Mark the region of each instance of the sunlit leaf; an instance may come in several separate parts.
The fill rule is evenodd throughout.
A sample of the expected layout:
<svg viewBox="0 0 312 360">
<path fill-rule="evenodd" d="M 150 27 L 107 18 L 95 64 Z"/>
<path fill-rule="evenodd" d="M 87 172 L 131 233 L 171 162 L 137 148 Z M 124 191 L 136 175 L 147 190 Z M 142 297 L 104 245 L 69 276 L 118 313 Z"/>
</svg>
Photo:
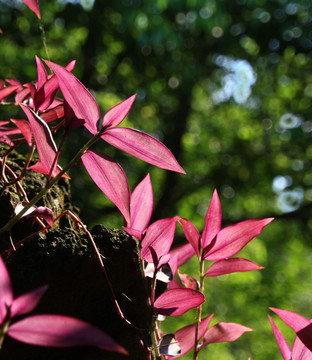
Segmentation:
<svg viewBox="0 0 312 360">
<path fill-rule="evenodd" d="M 213 343 L 228 342 L 232 342 L 236 340 L 240 337 L 246 332 L 254 331 L 252 329 L 242 325 L 235 323 L 225 322 L 221 322 L 208 329 L 206 333 L 205 333 L 203 342 L 199 349 L 201 349 L 209 344 Z"/>
<path fill-rule="evenodd" d="M 88 150 L 81 158 L 84 165 L 89 174 L 95 183 L 103 192 L 118 208 L 128 223 L 130 223 L 130 193 L 128 181 L 126 175 L 120 165 L 106 155 L 95 151 Z"/>
<path fill-rule="evenodd" d="M 288 360 L 291 359 L 291 350 L 288 344 L 273 320 L 270 315 L 268 315 L 273 331 L 275 338 L 279 348 L 284 360 Z"/>
<path fill-rule="evenodd" d="M 130 226 L 132 229 L 139 230 L 141 233 L 145 230 L 149 223 L 152 215 L 153 207 L 153 193 L 152 186 L 149 173 L 136 187 L 132 193 L 130 199 L 130 204 L 131 222 Z"/>
<path fill-rule="evenodd" d="M 167 290 L 156 299 L 153 305 L 153 309 L 155 313 L 167 316 L 178 316 L 183 314 L 190 310 L 190 309 L 195 308 L 202 304 L 205 300 L 204 295 L 200 292 L 192 289 L 182 288 Z"/>
<path fill-rule="evenodd" d="M 57 148 L 53 139 L 52 134 L 47 124 L 35 113 L 31 109 L 24 105 L 20 104 L 26 115 L 30 123 L 30 124 L 36 144 L 38 151 L 40 160 L 46 170 L 54 176 L 57 174 L 56 170 L 57 162 L 55 159 L 57 155 Z"/>
<path fill-rule="evenodd" d="M 118 126 L 125 118 L 129 112 L 132 106 L 134 101 L 135 101 L 136 95 L 134 95 L 120 103 L 109 110 L 104 116 L 103 121 L 103 125 L 102 123 L 103 128 L 114 127 Z"/>
<path fill-rule="evenodd" d="M 220 260 L 211 265 L 209 269 L 205 272 L 205 276 L 218 276 L 235 272 L 246 272 L 250 271 L 263 269 L 263 267 L 258 265 L 255 263 L 249 260 L 242 258 L 230 258 L 228 259 Z"/>
<path fill-rule="evenodd" d="M 243 221 L 234 225 L 229 226 L 221 230 L 217 235 L 215 239 L 215 242 L 208 252 L 204 254 L 204 259 L 212 261 L 219 260 L 231 257 L 237 253 L 255 237 L 261 233 L 264 227 L 270 223 L 274 218 L 264 218 L 266 219 L 253 220 L 249 220 Z"/>
<path fill-rule="evenodd" d="M 46 63 L 49 67 L 55 74 L 57 78 L 59 85 L 64 97 L 74 112 L 77 118 L 85 121 L 85 127 L 93 134 L 97 133 L 98 128 L 98 124 L 100 117 L 100 111 L 98 106 L 94 98 L 91 94 L 85 87 L 72 73 L 61 66 L 52 62 L 45 60 Z"/>
<path fill-rule="evenodd" d="M 178 358 L 182 356 L 191 350 L 195 345 L 195 339 L 196 323 L 189 325 L 180 329 L 174 334 L 175 336 L 176 341 L 180 344 L 181 348 L 181 353 L 176 356 L 173 358 Z M 198 331 L 198 335 L 197 339 L 200 340 L 204 335 L 208 328 L 212 318 L 213 318 L 214 314 L 211 314 L 211 315 L 207 317 L 202 319 L 199 325 Z"/>
<path fill-rule="evenodd" d="M 40 9 L 39 8 L 39 4 L 38 0 L 23 0 L 26 5 L 27 5 L 30 10 L 34 12 L 39 19 L 41 19 Z"/>
<path fill-rule="evenodd" d="M 155 251 L 157 253 L 158 259 L 162 256 L 168 253 L 172 244 L 174 237 L 176 227 L 177 217 L 168 218 L 159 220 L 150 225 L 147 229 L 143 240 L 141 246 L 142 248 L 141 253 L 141 257 L 148 262 L 153 262 L 149 247 L 152 247 Z"/>
<path fill-rule="evenodd" d="M 207 211 L 205 219 L 205 223 L 202 235 L 201 244 L 201 246 L 203 249 L 211 243 L 211 242 L 221 229 L 221 206 L 217 191 L 215 190 L 209 207 Z"/>
<path fill-rule="evenodd" d="M 179 217 L 179 222 L 182 228 L 186 238 L 193 248 L 198 257 L 200 257 L 200 235 L 197 229 L 188 219 L 180 218 Z"/>
<path fill-rule="evenodd" d="M 168 148 L 158 140 L 147 134 L 138 130 L 120 127 L 106 130 L 101 137 L 104 140 L 119 149 L 146 162 L 163 169 L 170 170 L 184 174 L 185 172 L 176 160 Z"/>
<path fill-rule="evenodd" d="M 8 86 L 1 89 L 0 90 L 0 101 L 4 99 L 14 92 L 14 91 L 20 87 L 20 85 L 17 85 L 13 86 Z"/>
</svg>

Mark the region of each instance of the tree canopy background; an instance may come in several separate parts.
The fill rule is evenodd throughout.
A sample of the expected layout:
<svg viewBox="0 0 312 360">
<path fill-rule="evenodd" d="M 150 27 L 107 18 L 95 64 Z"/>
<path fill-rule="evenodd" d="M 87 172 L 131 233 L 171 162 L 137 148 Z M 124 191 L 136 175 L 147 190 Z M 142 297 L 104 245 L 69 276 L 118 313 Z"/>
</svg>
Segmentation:
<svg viewBox="0 0 312 360">
<path fill-rule="evenodd" d="M 35 54 L 63 65 L 76 58 L 77 63 L 74 73 L 94 94 L 104 114 L 109 108 L 136 92 L 137 98 L 125 124 L 151 134 L 164 142 L 187 172 L 185 176 L 157 169 L 101 143 L 97 148 L 118 159 L 127 173 L 132 190 L 147 172 L 151 173 L 155 199 L 154 219 L 179 215 L 188 218 L 201 230 L 213 190 L 218 189 L 223 211 L 223 226 L 249 218 L 276 217 L 275 221 L 243 251 L 245 256 L 266 267 L 263 271 L 227 275 L 206 281 L 207 307 L 204 314 L 215 313 L 215 319 L 242 323 L 256 330 L 234 343 L 210 345 L 200 355 L 225 360 L 254 358 L 260 360 L 281 359 L 267 316 L 269 306 L 289 309 L 311 319 L 311 265 L 312 143 L 312 121 L 311 110 L 312 88 L 312 13 L 310 0 L 183 0 L 61 1 L 40 1 L 44 37 L 37 18 L 20 1 L 4 0 L 0 4 L 0 26 L 3 32 L 0 38 L 0 78 L 15 78 L 23 82 L 36 80 Z M 121 227 L 122 219 L 114 207 L 78 166 L 70 172 L 73 202 L 80 210 L 80 216 L 89 227 L 101 223 L 111 227 Z M 73 132 L 68 142 L 65 156 L 69 159 L 86 139 Z M 16 107 L 0 107 L 0 120 L 22 117 L 22 112 Z M 186 324 L 182 320 L 170 319 L 166 331 L 174 331 Z M 292 332 L 277 321 L 289 340 L 293 338 Z M 184 269 L 189 273 L 196 274 L 195 262 Z M 193 322 L 195 314 L 188 314 L 185 321 Z M 177 237 L 177 243 L 184 241 L 180 232 Z"/>
</svg>

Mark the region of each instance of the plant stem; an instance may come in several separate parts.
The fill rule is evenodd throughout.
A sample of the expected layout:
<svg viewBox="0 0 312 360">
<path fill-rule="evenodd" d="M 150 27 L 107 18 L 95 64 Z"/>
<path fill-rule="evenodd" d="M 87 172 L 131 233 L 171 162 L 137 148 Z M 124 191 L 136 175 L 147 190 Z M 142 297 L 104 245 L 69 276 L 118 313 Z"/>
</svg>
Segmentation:
<svg viewBox="0 0 312 360">
<path fill-rule="evenodd" d="M 5 334 L 9 326 L 9 322 L 7 321 L 8 322 L 4 322 L 4 324 L 0 326 L 0 349 L 1 349 Z"/>
<path fill-rule="evenodd" d="M 46 185 L 34 198 L 30 200 L 28 204 L 17 214 L 5 225 L 0 229 L 0 236 L 6 232 L 11 230 L 14 225 L 15 225 L 31 206 L 35 205 L 41 198 L 47 194 L 50 189 L 70 168 L 76 164 L 81 157 L 88 149 L 94 143 L 101 137 L 102 131 L 100 131 L 92 137 L 77 153 L 67 165 L 53 178 L 49 181 Z"/>
<path fill-rule="evenodd" d="M 50 60 L 50 58 L 48 49 L 47 45 L 46 36 L 43 24 L 41 20 L 39 20 L 39 26 L 41 33 L 42 40 L 43 44 L 47 57 L 48 60 Z"/>
<path fill-rule="evenodd" d="M 196 323 L 195 336 L 195 342 L 194 347 L 193 360 L 198 360 L 198 342 L 199 326 L 201 322 L 202 314 L 202 303 L 197 309 Z M 199 282 L 200 282 L 199 290 L 202 294 L 204 290 L 204 260 L 201 255 L 200 264 L 200 278 Z"/>
</svg>

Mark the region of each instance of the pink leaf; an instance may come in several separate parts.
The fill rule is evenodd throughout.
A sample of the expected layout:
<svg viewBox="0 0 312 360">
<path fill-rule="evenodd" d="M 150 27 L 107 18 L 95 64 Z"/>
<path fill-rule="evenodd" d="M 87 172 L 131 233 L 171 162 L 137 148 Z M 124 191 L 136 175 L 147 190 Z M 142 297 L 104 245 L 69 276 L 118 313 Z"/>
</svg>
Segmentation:
<svg viewBox="0 0 312 360">
<path fill-rule="evenodd" d="M 219 260 L 231 257 L 237 253 L 245 246 L 255 237 L 260 234 L 264 227 L 270 223 L 274 218 L 264 218 L 266 219 L 254 220 L 249 220 L 243 221 L 234 225 L 229 226 L 223 229 L 217 234 L 215 242 L 208 252 L 204 254 L 204 259 L 212 261 Z"/>
<path fill-rule="evenodd" d="M 31 146 L 32 140 L 32 133 L 31 128 L 29 124 L 26 120 L 20 119 L 10 119 L 10 121 L 14 123 L 16 125 L 23 135 L 29 146 Z"/>
<path fill-rule="evenodd" d="M 36 92 L 36 88 L 34 84 L 32 83 L 27 83 L 23 85 L 25 86 L 24 87 L 28 88 L 29 89 L 31 98 L 28 105 L 29 107 L 33 107 L 34 103 L 33 105 L 33 100 L 35 97 Z"/>
<path fill-rule="evenodd" d="M 296 336 L 294 342 L 292 349 L 292 360 L 312 360 L 312 353 L 300 339 L 298 336 Z"/>
<path fill-rule="evenodd" d="M 183 274 L 178 271 L 178 274 L 181 281 L 185 288 L 189 288 L 195 290 L 199 290 L 199 282 L 193 277 L 187 274 Z"/>
<path fill-rule="evenodd" d="M 38 78 L 37 87 L 37 91 L 39 90 L 48 79 L 48 76 L 46 70 L 41 61 L 39 58 L 40 57 L 35 56 L 37 67 Z"/>
<path fill-rule="evenodd" d="M 155 222 L 148 227 L 144 238 L 141 245 L 142 247 L 141 253 L 141 257 L 148 262 L 154 262 L 150 253 L 149 247 L 153 248 L 157 254 L 158 259 L 162 256 L 168 253 L 172 244 L 174 237 L 176 226 L 177 217 L 173 217 L 159 220 Z"/>
<path fill-rule="evenodd" d="M 32 110 L 23 104 L 19 104 L 22 108 L 27 116 L 31 127 L 38 151 L 40 160 L 43 165 L 50 174 L 50 170 L 53 177 L 58 173 L 56 171 L 57 161 L 54 160 L 57 155 L 57 149 L 55 144 L 50 130 L 47 124 L 36 114 Z M 53 167 L 52 171 L 51 171 L 52 165 Z"/>
<path fill-rule="evenodd" d="M 41 111 L 41 112 L 50 109 L 51 105 L 53 105 L 56 96 L 59 90 L 59 84 L 56 75 L 52 74 L 54 75 L 50 75 L 48 79 L 38 91 L 36 91 L 34 98 L 34 102 L 37 109 Z M 69 63 L 65 68 L 69 72 L 73 71 L 74 67 L 75 67 L 76 61 L 74 60 Z"/>
<path fill-rule="evenodd" d="M 48 286 L 43 286 L 34 290 L 19 296 L 13 301 L 10 314 L 12 318 L 13 317 L 31 312 L 35 309 L 42 297 L 48 288 Z"/>
<path fill-rule="evenodd" d="M 291 350 L 284 337 L 277 326 L 273 320 L 270 315 L 268 315 L 273 331 L 275 338 L 279 348 L 284 360 L 290 360 L 291 358 Z"/>
<path fill-rule="evenodd" d="M 220 260 L 210 266 L 210 268 L 206 271 L 205 276 L 218 276 L 235 272 L 246 272 L 250 271 L 263 269 L 263 267 L 258 265 L 255 263 L 249 260 L 242 258 L 230 258 L 228 259 Z"/>
<path fill-rule="evenodd" d="M 130 227 L 123 226 L 123 229 L 130 235 L 138 239 L 138 240 L 142 240 L 142 235 L 143 235 L 141 231 L 134 229 Z"/>
<path fill-rule="evenodd" d="M 20 85 L 18 86 L 22 87 L 20 82 L 16 79 L 5 79 L 7 80 L 5 81 L 11 85 Z M 0 86 L 0 88 L 4 87 L 4 83 L 3 81 L 3 86 Z"/>
<path fill-rule="evenodd" d="M 173 255 L 169 253 L 169 256 L 170 258 L 168 263 L 171 269 L 173 275 L 174 277 L 176 273 L 178 268 L 178 255 Z"/>
<path fill-rule="evenodd" d="M 109 336 L 101 330 L 83 321 L 70 317 L 58 315 L 37 315 L 28 317 L 11 325 L 7 332 L 9 336 L 19 341 L 34 345 L 58 347 L 66 347 L 87 345 L 88 346 L 95 346 L 105 350 L 119 352 L 126 355 L 127 351 L 119 345 Z"/>
<path fill-rule="evenodd" d="M 200 248 L 199 250 L 200 242 L 200 235 L 198 231 L 194 225 L 187 219 L 183 218 L 179 218 L 179 222 L 188 241 L 192 246 L 196 253 L 199 258 L 200 256 Z"/>
<path fill-rule="evenodd" d="M 0 258 L 0 324 L 1 326 L 7 314 L 7 308 L 11 306 L 13 299 L 13 294 L 11 282 L 9 274 L 3 261 L 1 257 Z"/>
<path fill-rule="evenodd" d="M 41 173 L 42 174 L 48 175 L 49 173 L 49 172 L 42 163 L 43 162 L 38 161 L 38 162 L 28 168 L 28 170 L 30 170 Z M 55 176 L 63 169 L 58 165 L 56 169 L 55 167 L 55 171 L 54 176 Z M 66 173 L 62 175 L 62 177 L 67 179 L 71 179 Z"/>
<path fill-rule="evenodd" d="M 9 136 L 19 134 L 22 132 L 18 129 L 14 128 L 0 127 L 0 134 L 1 138 L 3 136 Z"/>
<path fill-rule="evenodd" d="M 15 102 L 18 103 L 22 103 L 30 94 L 30 90 L 29 88 L 26 88 L 22 89 L 23 90 L 17 92 L 15 96 Z"/>
<path fill-rule="evenodd" d="M 27 5 L 30 10 L 34 12 L 39 19 L 41 19 L 40 9 L 39 8 L 39 4 L 38 0 L 23 0 L 26 5 Z"/>
<path fill-rule="evenodd" d="M 75 114 L 70 106 L 67 102 L 68 101 L 64 100 L 64 111 L 65 123 L 66 131 L 68 131 L 77 127 L 84 125 L 85 121 L 80 119 L 77 119 L 75 115 Z"/>
<path fill-rule="evenodd" d="M 0 136 L 0 142 L 2 142 L 10 146 L 13 146 L 14 144 L 14 143 L 9 137 L 5 136 Z"/>
<path fill-rule="evenodd" d="M 27 217 L 39 217 L 45 219 L 50 226 L 53 227 L 54 221 L 54 215 L 52 210 L 46 207 L 40 206 L 41 207 L 37 207 L 31 214 L 27 215 Z"/>
<path fill-rule="evenodd" d="M 103 122 L 103 128 L 110 128 L 118 126 L 125 118 L 129 112 L 132 106 L 134 101 L 135 101 L 136 95 L 134 95 L 120 103 L 112 108 L 104 115 Z"/>
<path fill-rule="evenodd" d="M 202 245 L 201 243 L 202 249 L 203 249 L 208 246 L 221 229 L 221 207 L 220 202 L 217 191 L 215 189 L 213 195 L 213 196 L 209 207 L 206 214 L 205 220 L 205 224 L 202 235 Z"/>
<path fill-rule="evenodd" d="M 149 173 L 137 186 L 132 193 L 130 199 L 130 206 L 131 222 L 129 225 L 132 229 L 139 230 L 142 234 L 144 230 L 145 230 L 149 223 L 152 215 L 153 207 L 153 193 L 152 186 Z"/>
<path fill-rule="evenodd" d="M 167 264 L 168 264 L 168 263 L 170 259 L 170 255 L 168 254 L 164 254 L 166 255 L 161 256 L 157 265 L 157 268 L 159 268 L 164 265 Z"/>
<path fill-rule="evenodd" d="M 282 321 L 283 321 L 297 333 L 298 332 L 302 329 L 309 325 L 310 325 L 310 321 L 304 317 L 298 314 L 291 311 L 276 308 L 270 307 L 270 311 L 271 310 L 279 316 Z"/>
<path fill-rule="evenodd" d="M 168 148 L 158 140 L 143 132 L 134 129 L 124 128 L 114 128 L 105 130 L 101 138 L 117 148 L 131 155 L 160 168 L 174 171 L 185 174 L 185 172 L 176 160 Z"/>
<path fill-rule="evenodd" d="M 15 86 L 10 86 L 4 87 L 0 89 L 0 101 L 7 97 L 11 94 L 17 89 L 21 86 L 19 85 L 13 85 Z"/>
<path fill-rule="evenodd" d="M 130 192 L 127 178 L 122 168 L 112 159 L 106 155 L 101 153 L 88 150 L 81 158 L 86 169 L 95 183 L 104 193 L 118 208 L 128 223 L 130 222 Z"/>
<path fill-rule="evenodd" d="M 37 207 L 34 205 L 24 213 L 22 217 L 39 217 L 44 218 L 51 227 L 53 226 L 54 222 L 54 218 L 53 211 L 50 209 L 46 207 L 40 206 L 41 207 Z M 27 202 L 21 202 L 16 205 L 15 209 L 15 213 L 18 214 L 27 204 Z"/>
<path fill-rule="evenodd" d="M 179 282 L 174 278 L 170 283 L 169 281 L 168 288 L 169 289 L 174 289 L 181 288 L 181 286 Z"/>
<path fill-rule="evenodd" d="M 182 288 L 174 289 L 168 290 L 159 296 L 156 300 L 153 305 L 153 311 L 157 314 L 168 316 L 177 316 L 181 315 L 185 313 L 192 308 L 195 308 L 202 304 L 205 300 L 204 295 L 200 292 L 192 289 Z"/>
<path fill-rule="evenodd" d="M 240 337 L 246 332 L 254 331 L 252 329 L 236 323 L 225 322 L 221 322 L 208 329 L 206 333 L 205 333 L 203 342 L 199 349 L 201 349 L 209 344 L 213 343 L 228 342 L 232 342 L 236 340 Z"/>
<path fill-rule="evenodd" d="M 185 243 L 187 244 L 180 245 L 170 250 L 170 254 L 171 256 L 178 255 L 178 259 L 177 266 L 179 267 L 184 264 L 194 256 L 195 254 L 194 248 L 192 247 L 190 243 Z"/>
<path fill-rule="evenodd" d="M 309 350 L 312 351 L 312 323 L 310 323 L 310 324 L 298 331 L 297 334 L 298 337 Z M 311 352 L 311 356 L 312 358 L 312 354 Z"/>
<path fill-rule="evenodd" d="M 77 78 L 70 72 L 61 66 L 49 61 L 45 60 L 46 63 L 49 67 L 55 74 L 57 78 L 59 85 L 64 97 L 74 112 L 77 118 L 85 121 L 85 127 L 94 135 L 97 131 L 97 125 L 100 118 L 100 111 L 98 106 L 94 98 L 91 94 Z"/>
<path fill-rule="evenodd" d="M 181 353 L 173 358 L 178 358 L 182 356 L 191 350 L 195 345 L 195 339 L 196 323 L 193 324 L 189 325 L 178 330 L 174 335 L 177 342 L 178 342 L 181 347 Z M 214 314 L 211 314 L 211 315 L 203 319 L 202 320 L 199 325 L 198 338 L 199 341 L 204 335 L 209 325 Z"/>
<path fill-rule="evenodd" d="M 47 123 L 54 121 L 63 117 L 64 117 L 64 107 L 63 105 L 59 105 L 55 107 L 46 111 L 46 112 L 40 114 L 40 117 Z"/>
</svg>

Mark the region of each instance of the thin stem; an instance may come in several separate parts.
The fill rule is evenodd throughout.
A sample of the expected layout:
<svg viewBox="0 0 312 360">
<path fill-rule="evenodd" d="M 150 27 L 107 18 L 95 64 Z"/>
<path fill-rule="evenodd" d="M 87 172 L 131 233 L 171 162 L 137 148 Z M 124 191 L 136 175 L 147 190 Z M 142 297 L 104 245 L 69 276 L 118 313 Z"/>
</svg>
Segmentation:
<svg viewBox="0 0 312 360">
<path fill-rule="evenodd" d="M 19 103 L 15 102 L 2 101 L 1 100 L 0 105 L 9 106 L 19 106 Z"/>
<path fill-rule="evenodd" d="M 1 349 L 4 338 L 4 337 L 9 326 L 9 322 L 7 321 L 5 322 L 4 323 L 4 324 L 0 326 L 0 349 Z"/>
<path fill-rule="evenodd" d="M 202 316 L 202 303 L 197 309 L 196 323 L 195 336 L 195 343 L 194 347 L 193 360 L 198 360 L 198 343 L 199 327 L 201 322 Z M 204 260 L 202 256 L 201 255 L 200 264 L 200 277 L 199 284 L 200 282 L 199 290 L 202 294 L 204 290 Z"/>
<path fill-rule="evenodd" d="M 63 135 L 60 143 L 56 153 L 49 173 L 48 176 L 47 182 L 49 182 L 51 178 L 52 174 L 54 170 L 57 166 L 58 161 L 61 151 L 61 150 L 63 146 L 69 130 L 65 128 L 65 131 Z"/>
<path fill-rule="evenodd" d="M 35 143 L 33 142 L 29 149 L 25 163 L 23 168 L 20 174 L 16 177 L 15 177 L 10 181 L 5 181 L 5 186 L 9 186 L 19 181 L 23 178 L 27 171 L 27 169 L 32 158 L 33 154 L 35 150 Z"/>
<path fill-rule="evenodd" d="M 39 21 L 39 26 L 41 33 L 43 45 L 47 56 L 47 59 L 50 60 L 49 53 L 47 45 L 46 36 L 44 28 L 42 21 Z"/>
</svg>

